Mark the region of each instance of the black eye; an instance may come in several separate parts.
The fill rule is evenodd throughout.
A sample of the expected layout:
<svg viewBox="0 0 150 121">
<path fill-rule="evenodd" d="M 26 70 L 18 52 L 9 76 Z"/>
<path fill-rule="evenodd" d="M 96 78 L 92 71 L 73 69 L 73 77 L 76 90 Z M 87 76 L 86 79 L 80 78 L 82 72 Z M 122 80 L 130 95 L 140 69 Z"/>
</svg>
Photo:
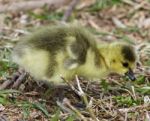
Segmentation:
<svg viewBox="0 0 150 121">
<path fill-rule="evenodd" d="M 128 67 L 130 65 L 126 62 L 125 62 L 121 64 L 125 67 Z"/>
</svg>

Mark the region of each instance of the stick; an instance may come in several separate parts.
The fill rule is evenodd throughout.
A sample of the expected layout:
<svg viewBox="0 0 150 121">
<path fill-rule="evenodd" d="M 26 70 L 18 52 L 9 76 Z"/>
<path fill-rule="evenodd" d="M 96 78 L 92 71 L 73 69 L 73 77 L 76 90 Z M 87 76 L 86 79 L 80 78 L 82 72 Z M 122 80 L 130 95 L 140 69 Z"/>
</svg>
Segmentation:
<svg viewBox="0 0 150 121">
<path fill-rule="evenodd" d="M 56 101 L 57 105 L 65 112 L 69 112 L 71 114 L 75 113 L 74 112 L 68 108 L 63 105 L 65 104 L 60 103 L 62 102 Z"/>
<path fill-rule="evenodd" d="M 16 72 L 12 77 L 12 79 L 9 79 L 2 83 L 4 84 L 0 85 L 0 90 L 5 89 L 11 84 L 19 77 L 20 73 L 18 72 Z"/>
<path fill-rule="evenodd" d="M 32 0 L 30 1 L 14 2 L 13 2 L 9 4 L 4 5 L 0 5 L 0 13 L 7 12 L 14 12 L 25 11 L 34 9 L 42 7 L 45 5 L 52 6 L 56 8 L 63 6 L 69 3 L 70 0 L 40 0 L 36 1 L 38 0 L 34 1 L 36 0 Z"/>
<path fill-rule="evenodd" d="M 79 116 L 83 121 L 87 121 L 85 117 L 79 112 L 81 111 L 78 111 L 75 107 L 71 105 L 70 101 L 66 98 L 65 98 L 63 102 L 64 102 L 65 106 L 66 105 Z"/>
<path fill-rule="evenodd" d="M 80 0 L 72 0 L 72 1 L 69 5 L 69 6 L 64 15 L 61 21 L 64 22 L 66 22 L 71 15 L 72 12 L 77 4 L 78 4 Z"/>
<path fill-rule="evenodd" d="M 86 108 L 90 114 L 90 115 L 94 121 L 99 121 L 96 117 L 91 107 L 92 107 L 92 98 L 89 103 L 86 95 L 83 91 L 80 85 L 80 83 L 78 78 L 76 75 L 76 80 L 78 88 L 78 90 L 70 83 L 65 79 L 66 78 L 61 77 L 71 88 L 74 92 L 82 98 L 86 106 Z"/>
<path fill-rule="evenodd" d="M 76 75 L 76 81 L 78 86 L 79 92 L 81 95 L 80 95 L 83 99 L 83 100 L 86 105 L 86 107 L 91 116 L 94 120 L 94 121 L 98 121 L 98 120 L 95 115 L 91 107 L 93 105 L 89 105 L 92 104 L 92 98 L 90 101 L 90 103 L 89 103 L 86 95 L 83 91 L 80 85 L 80 83 L 78 78 Z"/>
<path fill-rule="evenodd" d="M 19 86 L 25 78 L 27 74 L 25 73 L 27 72 L 23 72 L 19 77 L 14 83 L 12 87 L 13 88 L 15 89 L 19 87 Z"/>
</svg>

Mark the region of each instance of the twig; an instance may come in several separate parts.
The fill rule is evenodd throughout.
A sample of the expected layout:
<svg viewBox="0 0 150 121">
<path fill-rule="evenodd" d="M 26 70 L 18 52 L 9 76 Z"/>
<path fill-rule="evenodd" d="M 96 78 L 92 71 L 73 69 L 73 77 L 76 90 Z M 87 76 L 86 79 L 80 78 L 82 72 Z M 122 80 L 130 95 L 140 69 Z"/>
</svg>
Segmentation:
<svg viewBox="0 0 150 121">
<path fill-rule="evenodd" d="M 0 84 L 0 90 L 5 89 L 11 84 L 19 77 L 20 73 L 18 72 L 16 72 L 12 77 L 12 79 L 9 79 L 5 81 L 1 86 Z"/>
<path fill-rule="evenodd" d="M 118 18 L 114 17 L 112 17 L 112 20 L 116 27 L 124 29 L 128 27 L 124 26 L 126 25 L 122 23 Z"/>
<path fill-rule="evenodd" d="M 97 100 L 99 101 L 94 100 L 100 108 L 101 108 L 108 114 L 113 117 L 115 116 L 110 112 L 106 111 L 109 110 L 104 108 L 104 106 L 103 108 L 104 102 L 108 102 L 106 100 L 114 98 L 115 97 L 111 97 L 107 99 L 106 98 L 102 99 Z M 124 112 L 119 111 L 118 108 L 114 107 L 113 106 L 113 110 L 118 112 L 118 114 L 120 114 L 124 119 L 124 115 L 122 113 Z"/>
<path fill-rule="evenodd" d="M 63 111 L 68 112 L 71 114 L 73 114 L 73 111 L 68 108 L 65 106 L 63 105 L 65 104 L 60 103 L 62 102 L 56 101 L 57 104 Z"/>
<path fill-rule="evenodd" d="M 15 82 L 12 87 L 13 88 L 18 88 L 18 87 L 25 78 L 27 74 L 26 72 L 23 72 Z"/>
<path fill-rule="evenodd" d="M 0 86 L 0 90 L 6 89 L 12 82 L 11 80 L 7 80 L 1 85 Z"/>
<path fill-rule="evenodd" d="M 7 117 L 3 115 L 1 116 L 0 117 L 0 121 L 9 121 Z"/>
<path fill-rule="evenodd" d="M 28 1 L 14 2 L 11 2 L 11 4 L 1 5 L 0 6 L 0 13 L 5 12 L 16 12 L 30 10 L 42 7 L 45 5 L 52 6 L 56 8 L 61 7 L 59 6 L 63 6 L 69 3 L 70 0 L 42 0 L 42 1 L 40 0 L 36 1 L 38 0 L 34 1 L 36 0 L 32 0 Z"/>
<path fill-rule="evenodd" d="M 90 105 L 89 104 L 91 103 L 89 103 L 86 95 L 83 91 L 80 85 L 80 84 L 79 80 L 76 74 L 76 81 L 78 86 L 79 92 L 80 95 L 78 95 L 82 97 L 87 109 L 89 112 L 91 116 L 94 120 L 94 121 L 98 121 L 98 120 L 95 115 Z M 91 101 L 92 101 L 92 100 L 91 99 Z"/>
<path fill-rule="evenodd" d="M 134 10 L 137 10 L 141 8 L 145 10 L 150 10 L 149 5 L 146 6 L 145 3 L 148 1 L 141 1 L 140 5 L 139 3 L 136 3 L 131 0 L 123 0 L 121 1 L 128 5 L 129 5 L 134 9 L 131 9 L 131 12 L 134 12 Z M 130 12 L 130 11 L 129 10 L 129 12 Z"/>
<path fill-rule="evenodd" d="M 149 121 L 150 119 L 150 115 L 148 111 L 146 111 L 146 120 Z"/>
<path fill-rule="evenodd" d="M 76 5 L 77 5 L 80 0 L 72 0 L 72 1 L 69 5 L 69 6 L 64 15 L 61 21 L 64 22 L 66 22 L 74 9 Z"/>
<path fill-rule="evenodd" d="M 133 6 L 136 4 L 130 0 L 122 0 L 122 2 L 124 2 L 126 4 Z"/>
<path fill-rule="evenodd" d="M 114 115 L 111 110 L 110 113 L 107 107 L 107 110 L 104 106 L 103 107 L 104 103 L 103 101 L 99 101 L 99 107 L 103 110 L 109 115 L 113 117 L 114 117 Z M 102 103 L 103 103 L 103 104 L 102 105 Z"/>
<path fill-rule="evenodd" d="M 1 30 L 11 31 L 22 34 L 26 35 L 30 34 L 30 32 L 26 30 L 20 29 L 15 29 L 8 27 L 3 27 L 5 28 L 1 28 Z"/>
<path fill-rule="evenodd" d="M 125 112 L 125 117 L 124 121 L 127 121 L 128 117 L 128 112 Z"/>
<path fill-rule="evenodd" d="M 83 121 L 87 121 L 85 117 L 79 112 L 81 111 L 78 111 L 75 107 L 71 105 L 70 101 L 66 98 L 63 100 L 64 105 L 65 104 L 66 105 L 78 115 Z"/>
<path fill-rule="evenodd" d="M 132 9 L 127 13 L 131 14 L 135 12 L 136 11 L 137 11 L 142 8 L 142 9 L 149 10 L 150 10 L 148 5 L 148 7 L 144 7 L 146 6 L 146 1 L 143 1 L 139 4 L 134 4 L 133 9 Z"/>
<path fill-rule="evenodd" d="M 12 78 L 11 78 L 7 80 L 3 83 L 2 84 L 1 86 L 0 84 L 0 90 L 5 89 L 13 83 L 14 83 L 12 87 L 13 88 L 17 88 L 25 78 L 26 76 L 26 72 L 23 71 L 25 70 L 20 69 L 20 70 L 12 75 Z"/>
<path fill-rule="evenodd" d="M 131 86 L 132 92 L 133 92 L 134 100 L 137 100 L 135 92 L 135 90 L 134 86 Z"/>
<path fill-rule="evenodd" d="M 129 93 L 132 97 L 134 100 L 134 94 L 133 96 L 132 91 L 131 93 L 128 89 L 124 88 L 120 88 L 120 89 Z"/>
<path fill-rule="evenodd" d="M 133 112 L 137 110 L 138 109 L 146 109 L 146 107 L 148 111 L 150 108 L 150 104 L 145 104 L 143 105 L 136 106 L 129 108 L 123 108 L 118 110 L 121 112 Z"/>
<path fill-rule="evenodd" d="M 61 79 L 69 85 L 74 92 L 78 95 L 78 92 L 74 86 L 70 83 L 69 82 L 69 81 L 65 79 L 65 78 L 61 76 Z"/>
<path fill-rule="evenodd" d="M 80 83 L 78 78 L 76 75 L 76 80 L 78 88 L 78 90 L 64 78 L 62 76 L 61 78 L 70 86 L 73 91 L 75 91 L 75 93 L 79 95 L 83 100 L 86 106 L 86 108 L 90 114 L 90 115 L 94 121 L 98 121 L 98 120 L 95 115 L 91 107 L 92 107 L 92 98 L 90 101 L 90 103 L 89 103 L 86 95 L 83 91 L 80 85 Z"/>
<path fill-rule="evenodd" d="M 96 30 L 102 30 L 100 28 L 93 20 L 89 19 L 88 22 L 88 24 Z"/>
<path fill-rule="evenodd" d="M 5 35 L 0 35 L 0 39 L 11 40 L 13 39 L 14 40 L 12 37 L 4 36 Z"/>
</svg>

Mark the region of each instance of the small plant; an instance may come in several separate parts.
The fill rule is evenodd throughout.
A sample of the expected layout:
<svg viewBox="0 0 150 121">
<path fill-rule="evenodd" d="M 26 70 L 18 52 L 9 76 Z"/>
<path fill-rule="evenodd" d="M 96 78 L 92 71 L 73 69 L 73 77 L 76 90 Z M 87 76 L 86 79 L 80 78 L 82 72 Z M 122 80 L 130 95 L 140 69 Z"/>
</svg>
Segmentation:
<svg viewBox="0 0 150 121">
<path fill-rule="evenodd" d="M 43 12 L 41 13 L 35 13 L 31 11 L 27 12 L 30 14 L 28 15 L 36 19 L 45 20 L 61 20 L 62 16 L 63 16 L 63 12 L 62 11 L 58 11 L 48 10 L 50 9 L 46 7 L 48 6 L 46 6 L 42 8 Z"/>
<path fill-rule="evenodd" d="M 92 12 L 95 12 L 103 9 L 110 6 L 114 6 L 113 5 L 121 3 L 121 0 L 96 0 L 96 2 L 88 9 Z"/>
<path fill-rule="evenodd" d="M 139 100 L 135 100 L 130 96 L 116 96 L 115 99 L 116 100 L 118 105 L 120 106 L 124 106 L 127 107 L 136 105 L 140 104 L 141 101 Z"/>
</svg>

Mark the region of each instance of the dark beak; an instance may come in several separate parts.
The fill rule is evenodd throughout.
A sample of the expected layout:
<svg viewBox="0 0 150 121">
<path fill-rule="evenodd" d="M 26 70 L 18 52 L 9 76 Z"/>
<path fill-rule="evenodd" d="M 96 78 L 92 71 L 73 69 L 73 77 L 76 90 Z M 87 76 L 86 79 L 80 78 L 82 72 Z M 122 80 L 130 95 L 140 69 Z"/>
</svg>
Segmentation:
<svg viewBox="0 0 150 121">
<path fill-rule="evenodd" d="M 124 74 L 129 77 L 130 80 L 135 81 L 136 79 L 132 70 L 130 68 L 129 71 Z"/>
</svg>

